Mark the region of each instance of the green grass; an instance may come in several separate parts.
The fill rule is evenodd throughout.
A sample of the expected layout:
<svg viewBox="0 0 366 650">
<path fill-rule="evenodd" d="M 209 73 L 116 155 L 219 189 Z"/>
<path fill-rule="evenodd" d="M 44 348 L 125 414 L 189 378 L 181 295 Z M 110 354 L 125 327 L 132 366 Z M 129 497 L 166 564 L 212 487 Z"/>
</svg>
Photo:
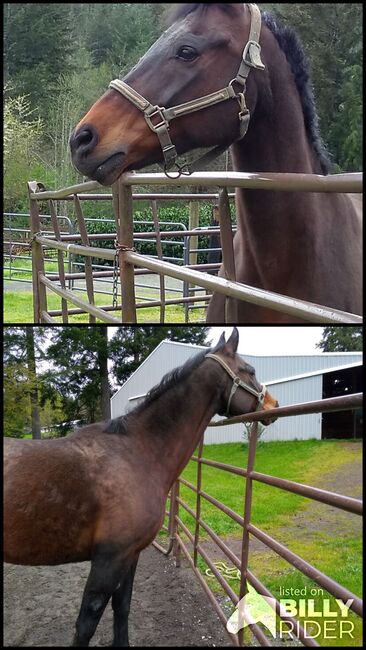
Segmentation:
<svg viewBox="0 0 366 650">
<path fill-rule="evenodd" d="M 338 525 L 337 513 L 334 508 L 328 524 L 322 529 L 317 520 L 317 511 L 307 508 L 312 502 L 308 499 L 255 481 L 253 488 L 252 522 L 307 561 L 358 596 L 362 594 L 362 538 L 350 527 L 345 529 Z M 345 464 L 360 458 L 359 446 L 343 445 L 341 441 L 327 441 L 309 440 L 301 441 L 260 443 L 257 449 L 255 467 L 257 471 L 306 484 L 317 486 L 321 477 L 335 472 Z M 285 598 L 279 591 L 292 588 L 306 589 L 306 596 L 291 596 L 296 602 L 299 598 L 314 599 L 316 608 L 322 610 L 323 598 L 329 598 L 331 609 L 338 610 L 335 599 L 287 562 L 268 549 L 250 552 L 249 568 L 277 598 Z M 208 466 L 202 465 L 202 489 L 243 516 L 245 485 L 245 479 Z M 203 498 L 201 504 L 201 517 L 220 537 L 241 538 L 242 528 Z M 205 445 L 203 457 L 239 467 L 246 468 L 248 450 L 246 444 Z M 361 620 L 351 612 L 345 620 L 354 624 L 353 638 L 346 637 L 333 639 L 327 638 L 321 633 L 316 640 L 323 646 L 361 646 L 362 631 Z M 196 495 L 185 486 L 181 486 L 181 498 L 195 511 Z M 183 472 L 183 477 L 196 484 L 197 463 L 191 461 Z M 225 606 L 225 594 L 214 578 L 206 580 Z M 194 520 L 180 507 L 179 515 L 190 531 L 194 534 Z M 208 553 L 212 560 L 223 558 L 219 548 L 216 555 L 212 550 Z M 200 558 L 197 565 L 204 575 L 208 566 Z M 301 526 L 294 522 L 294 516 L 302 513 Z M 238 581 L 228 580 L 233 589 L 238 592 Z M 201 528 L 200 540 L 209 538 Z M 249 644 L 252 639 L 247 631 L 245 637 Z M 309 634 L 315 634 L 318 629 L 315 625 Z M 321 628 L 323 632 L 323 618 L 319 617 Z M 315 596 L 311 596 L 311 589 L 315 589 Z"/>
<path fill-rule="evenodd" d="M 3 317 L 4 323 L 34 323 L 33 310 L 33 297 L 31 292 L 13 291 L 4 291 L 3 307 L 4 311 Z M 160 312 L 159 308 L 142 308 L 137 311 L 138 323 L 159 323 L 160 316 Z M 170 323 L 184 323 L 184 308 L 180 306 L 166 306 L 165 322 Z M 47 303 L 49 310 L 56 310 L 61 308 L 61 300 L 57 295 L 48 293 Z M 204 309 L 198 309 L 190 312 L 190 322 L 204 322 Z M 88 315 L 69 316 L 69 323 L 88 323 L 89 319 Z M 96 294 L 95 304 L 99 306 L 111 303 L 111 298 L 107 296 Z M 74 292 L 81 298 L 85 300 L 86 296 L 85 292 Z M 120 318 L 120 311 L 113 314 L 116 318 Z M 61 323 L 62 317 L 55 319 Z M 68 302 L 69 308 L 75 306 Z"/>
<path fill-rule="evenodd" d="M 329 471 L 333 471 L 343 464 L 352 460 L 356 452 L 347 450 L 335 441 L 306 440 L 308 441 L 274 442 L 260 443 L 257 448 L 255 469 L 260 472 L 316 486 L 318 478 Z M 253 488 L 252 522 L 258 526 L 266 526 L 267 531 L 271 529 L 273 522 L 273 513 L 276 512 L 276 527 L 288 524 L 288 516 L 309 504 L 309 499 L 255 481 Z M 211 467 L 202 465 L 203 489 L 211 495 L 224 503 L 243 517 L 243 497 L 245 490 L 245 479 Z M 204 458 L 244 468 L 247 464 L 248 446 L 240 443 L 204 446 Z M 202 507 L 207 517 L 207 522 L 214 527 L 219 535 L 234 534 L 240 527 L 229 519 L 224 519 L 214 506 L 203 500 Z M 194 484 L 197 470 L 197 463 L 191 461 L 181 475 Z M 195 494 L 183 485 L 182 494 L 191 508 L 195 501 Z"/>
<path fill-rule="evenodd" d="M 4 323 L 34 323 L 32 291 L 8 291 L 4 290 L 4 312 L 3 317 Z M 18 278 L 32 280 L 31 260 L 19 260 L 15 258 L 12 262 L 12 281 Z M 160 323 L 160 309 L 148 307 L 137 310 L 138 323 Z M 166 306 L 165 323 L 184 323 L 184 308 L 178 305 Z M 137 302 L 142 302 L 140 296 L 153 300 L 159 299 L 159 290 L 146 287 L 136 287 Z M 56 310 L 61 308 L 61 299 L 47 290 L 48 310 Z M 205 309 L 195 309 L 190 311 L 189 322 L 205 322 Z M 111 296 L 96 293 L 95 301 L 96 307 L 112 303 Z M 88 315 L 70 316 L 69 323 L 89 323 Z M 46 262 L 45 269 L 47 273 L 58 273 L 58 262 Z M 165 294 L 167 300 L 176 298 L 177 294 L 168 290 Z M 75 292 L 78 297 L 86 300 L 86 292 Z M 29 268 L 29 272 L 16 272 L 16 267 Z M 9 278 L 9 270 L 4 270 L 4 280 Z M 74 307 L 73 303 L 68 303 L 69 309 Z M 62 323 L 62 317 L 58 317 L 56 321 Z M 114 313 L 115 317 L 119 318 L 121 313 Z M 65 269 L 69 268 L 66 260 L 65 260 Z M 6 260 L 7 265 L 10 260 Z"/>
<path fill-rule="evenodd" d="M 32 279 L 32 263 L 31 258 L 27 259 L 18 259 L 14 256 L 11 262 L 11 280 L 15 280 L 19 279 L 30 280 Z M 57 261 L 52 262 L 45 262 L 45 269 L 47 273 L 58 273 L 58 267 Z M 6 279 L 10 279 L 10 269 L 4 269 L 3 276 L 4 280 Z M 4 266 L 10 266 L 10 261 L 8 258 L 4 259 Z M 17 270 L 19 269 L 30 269 L 27 271 Z M 65 270 L 67 267 L 67 262 L 65 262 Z"/>
<path fill-rule="evenodd" d="M 298 539 L 292 534 L 285 540 L 286 546 L 312 564 L 334 580 L 357 595 L 362 597 L 362 542 L 361 537 L 347 536 L 336 534 L 329 535 L 319 531 L 312 534 L 310 540 Z M 277 599 L 290 598 L 295 601 L 298 608 L 299 599 L 308 601 L 312 599 L 315 604 L 315 610 L 322 612 L 324 600 L 329 600 L 331 611 L 340 611 L 335 598 L 325 590 L 273 553 L 253 552 L 249 562 L 249 568 L 266 586 Z M 362 645 L 362 620 L 351 611 L 345 619 L 350 625 L 354 625 L 351 638 L 347 635 L 340 635 L 339 624 L 340 617 L 330 617 L 337 623 L 334 627 L 334 638 L 330 638 L 331 632 L 323 634 L 325 617 L 314 618 L 321 626 L 320 630 L 316 625 L 311 624 L 309 628 L 309 634 L 318 634 L 317 641 L 324 646 L 344 646 L 348 647 Z M 291 589 L 300 589 L 300 595 L 282 595 Z M 303 625 L 306 620 L 314 620 L 313 616 L 297 616 Z"/>
</svg>

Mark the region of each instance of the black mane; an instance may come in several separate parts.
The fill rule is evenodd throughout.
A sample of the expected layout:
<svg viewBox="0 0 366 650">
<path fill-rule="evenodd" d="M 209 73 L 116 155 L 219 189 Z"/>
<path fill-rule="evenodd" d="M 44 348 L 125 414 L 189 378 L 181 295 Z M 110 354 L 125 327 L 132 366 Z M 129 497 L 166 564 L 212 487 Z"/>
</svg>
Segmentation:
<svg viewBox="0 0 366 650">
<path fill-rule="evenodd" d="M 272 33 L 276 39 L 280 47 L 284 53 L 291 68 L 300 97 L 303 111 L 305 127 L 312 145 L 320 163 L 323 174 L 328 174 L 331 168 L 331 164 L 320 135 L 319 122 L 312 85 L 310 81 L 309 67 L 309 62 L 304 50 L 298 34 L 292 29 L 279 23 L 272 14 L 263 11 L 262 16 L 263 22 Z"/>
<path fill-rule="evenodd" d="M 293 29 L 283 25 L 271 14 L 267 12 L 262 12 L 263 24 L 271 31 L 285 55 L 290 65 L 300 97 L 303 111 L 305 127 L 311 144 L 318 159 L 323 174 L 327 175 L 331 170 L 331 163 L 320 135 L 318 114 L 316 109 L 313 89 L 310 81 L 308 60 L 299 37 Z M 170 24 L 185 17 L 195 11 L 205 12 L 212 3 L 186 3 L 177 5 L 169 15 Z M 219 3 L 223 11 L 230 12 L 231 8 L 230 4 Z"/>
<path fill-rule="evenodd" d="M 104 432 L 109 433 L 128 434 L 128 421 L 130 417 L 137 415 L 147 407 L 157 400 L 163 394 L 172 388 L 177 386 L 183 381 L 188 378 L 191 373 L 202 363 L 207 353 L 213 351 L 213 349 L 207 348 L 188 360 L 184 365 L 174 369 L 165 375 L 159 384 L 152 388 L 147 394 L 143 401 L 130 411 L 124 415 L 115 419 L 110 420 Z M 216 346 L 215 351 L 219 348 Z"/>
</svg>

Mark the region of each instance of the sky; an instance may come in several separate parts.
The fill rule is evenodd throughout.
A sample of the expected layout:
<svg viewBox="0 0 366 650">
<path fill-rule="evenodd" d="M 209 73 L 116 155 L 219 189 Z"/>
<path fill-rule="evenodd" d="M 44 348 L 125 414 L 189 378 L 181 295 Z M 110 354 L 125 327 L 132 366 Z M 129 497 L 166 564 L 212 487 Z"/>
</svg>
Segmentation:
<svg viewBox="0 0 366 650">
<path fill-rule="evenodd" d="M 316 348 L 316 344 L 322 339 L 323 327 L 311 326 L 262 326 L 258 327 L 243 326 L 239 328 L 239 340 L 238 353 L 245 355 L 285 355 L 321 353 L 320 349 Z M 213 345 L 218 341 L 223 331 L 225 331 L 226 339 L 229 337 L 232 331 L 232 327 L 221 327 L 212 327 L 210 331 L 210 336 Z"/>
<path fill-rule="evenodd" d="M 323 327 L 313 326 L 239 326 L 239 343 L 238 352 L 242 354 L 261 355 L 275 355 L 304 354 L 321 353 L 320 349 L 315 346 L 322 339 Z M 232 331 L 232 327 L 228 326 L 217 326 L 210 328 L 208 339 L 215 345 L 224 331 L 227 339 Z M 108 335 L 110 339 L 115 333 L 115 327 L 111 325 L 108 329 Z"/>
</svg>

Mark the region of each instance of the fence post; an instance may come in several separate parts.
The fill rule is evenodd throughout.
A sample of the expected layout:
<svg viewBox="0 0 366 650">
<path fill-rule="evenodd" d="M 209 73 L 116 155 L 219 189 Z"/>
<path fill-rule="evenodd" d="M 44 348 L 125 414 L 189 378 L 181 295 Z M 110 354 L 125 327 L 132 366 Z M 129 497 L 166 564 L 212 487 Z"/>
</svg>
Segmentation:
<svg viewBox="0 0 366 650">
<path fill-rule="evenodd" d="M 197 566 L 197 557 L 198 555 L 197 550 L 197 546 L 199 542 L 199 532 L 200 526 L 199 521 L 201 514 L 201 495 L 202 473 L 202 464 L 199 460 L 202 458 L 202 454 L 204 441 L 204 436 L 202 436 L 199 445 L 198 451 L 197 472 L 197 482 L 196 505 L 196 516 L 195 520 L 196 522 L 195 526 L 194 545 L 194 566 Z"/>
<path fill-rule="evenodd" d="M 253 479 L 251 478 L 251 474 L 254 468 L 255 457 L 258 433 L 258 422 L 254 422 L 252 425 L 249 436 L 249 443 L 245 494 L 244 513 L 243 536 L 242 542 L 241 565 L 241 574 L 239 600 L 240 600 L 245 596 L 248 591 L 247 584 L 247 577 L 249 550 L 249 534 L 248 527 L 250 523 L 252 502 Z M 238 633 L 239 642 L 242 647 L 243 644 L 243 628 Z"/>
<path fill-rule="evenodd" d="M 174 497 L 173 515 L 174 527 L 174 534 L 175 534 L 173 546 L 173 556 L 175 559 L 175 565 L 179 568 L 181 564 L 180 560 L 181 558 L 181 549 L 179 544 L 177 540 L 178 528 L 177 518 L 179 515 L 179 504 L 178 500 L 180 492 L 180 482 L 178 477 L 172 489 L 171 496 L 172 502 Z"/>
<path fill-rule="evenodd" d="M 41 323 L 43 319 L 41 315 L 43 311 L 47 312 L 47 299 L 46 288 L 39 280 L 39 274 L 45 274 L 43 248 L 33 237 L 42 230 L 40 221 L 38 201 L 30 198 L 30 227 L 31 239 L 32 261 L 33 302 L 34 314 L 34 323 Z M 28 183 L 28 191 L 29 195 L 37 190 L 38 184 L 34 181 Z"/>
<path fill-rule="evenodd" d="M 222 252 L 223 269 L 226 279 L 231 281 L 236 282 L 236 274 L 233 243 L 233 236 L 231 224 L 231 217 L 228 193 L 226 188 L 221 188 L 219 196 L 219 217 Z M 226 297 L 225 303 L 225 323 L 234 323 L 238 322 L 238 308 L 236 299 Z"/>
<path fill-rule="evenodd" d="M 156 200 L 152 200 L 151 204 L 152 208 L 152 213 L 155 231 L 156 233 L 156 245 L 157 255 L 158 259 L 163 260 L 163 255 L 161 235 L 160 226 L 158 215 L 158 209 Z M 164 325 L 165 319 L 165 278 L 163 274 L 159 274 L 160 294 L 160 323 Z"/>
<path fill-rule="evenodd" d="M 53 227 L 56 241 L 61 241 L 61 233 L 54 201 L 50 199 L 50 207 L 51 223 Z M 64 260 L 64 253 L 61 251 L 57 251 L 58 263 L 58 270 L 61 287 L 62 289 L 66 289 L 65 273 Z M 63 298 L 61 299 L 62 317 L 62 321 L 64 324 L 68 324 L 68 305 L 66 300 Z"/>
<path fill-rule="evenodd" d="M 199 201 L 191 201 L 189 205 L 189 230 L 192 231 L 199 227 Z M 197 251 L 198 247 L 198 234 L 190 237 L 190 247 L 195 251 Z M 198 261 L 198 254 L 197 252 L 190 252 L 189 257 L 189 264 L 193 265 L 197 265 Z M 190 290 L 188 295 L 195 295 L 195 285 L 190 285 Z M 189 304 L 187 304 L 186 309 L 186 313 L 187 323 L 189 320 Z M 194 191 L 197 193 L 198 189 L 194 188 Z"/>
<path fill-rule="evenodd" d="M 74 194 L 74 207 L 77 221 L 82 244 L 85 246 L 91 246 L 89 238 L 81 205 L 80 200 L 77 194 Z M 92 262 L 92 258 L 85 258 L 84 263 L 85 278 L 88 300 L 91 305 L 95 306 L 94 293 L 93 271 Z M 96 324 L 96 317 L 92 315 L 89 315 L 89 323 Z"/>
<path fill-rule="evenodd" d="M 120 178 L 112 187 L 117 233 L 117 241 L 119 245 L 133 250 L 133 210 L 132 187 L 123 184 Z M 134 276 L 134 265 L 124 261 L 124 251 L 119 247 L 118 252 L 121 285 L 122 307 L 122 323 L 137 323 Z"/>
<path fill-rule="evenodd" d="M 199 227 L 199 205 L 198 201 L 191 201 L 189 205 L 189 230 L 191 231 Z M 198 258 L 198 253 L 193 251 L 190 255 L 190 259 L 189 263 L 196 265 Z M 192 236 L 191 244 L 193 249 L 198 250 L 198 235 L 196 236 Z"/>
</svg>

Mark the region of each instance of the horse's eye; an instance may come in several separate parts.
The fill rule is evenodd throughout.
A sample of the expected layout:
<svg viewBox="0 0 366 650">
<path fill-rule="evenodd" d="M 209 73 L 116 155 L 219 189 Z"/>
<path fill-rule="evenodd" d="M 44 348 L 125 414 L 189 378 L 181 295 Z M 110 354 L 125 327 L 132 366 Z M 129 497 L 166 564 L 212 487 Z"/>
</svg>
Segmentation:
<svg viewBox="0 0 366 650">
<path fill-rule="evenodd" d="M 181 47 L 180 47 L 177 53 L 176 57 L 182 59 L 185 61 L 193 61 L 198 55 L 198 53 L 196 49 L 190 46 L 183 46 Z"/>
</svg>

